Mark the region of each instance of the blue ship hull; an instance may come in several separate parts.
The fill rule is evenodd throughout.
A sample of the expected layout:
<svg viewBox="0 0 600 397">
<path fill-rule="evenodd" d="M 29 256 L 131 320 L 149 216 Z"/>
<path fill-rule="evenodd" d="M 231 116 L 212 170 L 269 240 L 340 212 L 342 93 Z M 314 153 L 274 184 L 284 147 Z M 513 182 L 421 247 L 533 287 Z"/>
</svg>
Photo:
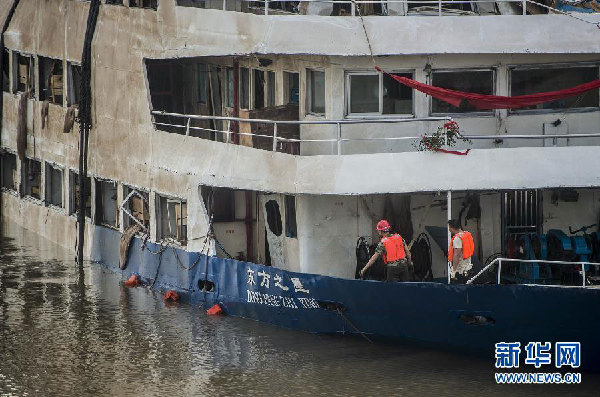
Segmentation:
<svg viewBox="0 0 600 397">
<path fill-rule="evenodd" d="M 229 315 L 251 319 L 287 328 L 317 333 L 364 334 L 371 337 L 430 344 L 472 352 L 488 353 L 492 363 L 495 342 L 521 342 L 522 346 L 529 342 L 581 342 L 583 368 L 600 369 L 600 289 L 593 288 L 527 285 L 452 285 L 425 282 L 395 283 L 344 279 L 303 273 L 295 273 L 251 263 L 202 255 L 172 248 L 157 254 L 161 247 L 152 243 L 147 243 L 147 249 L 142 249 L 140 239 L 134 239 L 130 246 L 128 264 L 124 270 L 119 269 L 118 249 L 120 232 L 97 226 L 94 238 L 93 259 L 126 278 L 137 273 L 144 282 L 161 290 L 176 290 L 186 300 L 208 306 L 218 302 Z"/>
</svg>

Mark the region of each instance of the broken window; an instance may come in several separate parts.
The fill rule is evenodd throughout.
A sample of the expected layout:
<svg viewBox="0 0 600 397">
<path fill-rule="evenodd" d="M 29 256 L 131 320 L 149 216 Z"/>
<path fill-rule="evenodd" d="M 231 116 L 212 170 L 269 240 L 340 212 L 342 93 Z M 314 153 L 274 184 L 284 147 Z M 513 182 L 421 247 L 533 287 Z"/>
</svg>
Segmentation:
<svg viewBox="0 0 600 397">
<path fill-rule="evenodd" d="M 32 197 L 37 199 L 41 199 L 41 162 L 37 160 L 33 159 L 26 158 L 23 163 L 22 172 L 22 179 L 23 195 L 26 196 Z"/>
<path fill-rule="evenodd" d="M 17 158 L 15 154 L 6 152 L 3 153 L 1 158 L 2 164 L 2 178 L 1 185 L 3 189 L 7 189 L 13 191 L 17 191 Z"/>
<path fill-rule="evenodd" d="M 201 186 L 201 193 L 209 218 L 211 215 L 214 222 L 230 222 L 235 220 L 235 190 L 228 188 L 222 188 L 206 186 Z"/>
<path fill-rule="evenodd" d="M 203 104 L 207 104 L 207 99 L 208 87 L 207 83 L 208 79 L 208 74 L 206 64 L 202 63 L 197 64 L 198 70 L 198 77 L 197 75 L 198 83 L 198 102 Z"/>
<path fill-rule="evenodd" d="M 413 111 L 413 94 L 411 89 L 407 89 L 390 77 L 384 76 L 380 73 L 356 72 L 347 74 L 347 114 L 352 115 L 369 114 L 373 115 L 390 114 L 412 115 Z M 396 75 L 413 79 L 412 73 L 393 73 Z"/>
<path fill-rule="evenodd" d="M 42 101 L 47 100 L 52 103 L 62 105 L 63 101 L 63 64 L 61 60 L 43 57 L 38 57 L 39 69 L 40 92 L 39 96 Z"/>
<path fill-rule="evenodd" d="M 548 68 L 515 68 L 511 70 L 510 75 L 511 96 L 515 96 L 559 90 L 569 88 L 598 79 L 599 77 L 599 70 L 597 65 L 592 66 L 579 66 Z M 552 102 L 531 106 L 523 109 L 551 109 L 594 108 L 599 106 L 599 90 L 592 90 L 577 96 L 557 100 Z"/>
<path fill-rule="evenodd" d="M 150 215 L 149 213 L 149 193 L 139 189 L 127 186 L 124 186 L 124 199 L 121 208 L 124 208 L 123 221 L 125 228 L 126 228 L 136 223 L 143 225 L 147 231 L 149 228 Z M 135 220 L 131 218 L 135 218 Z"/>
<path fill-rule="evenodd" d="M 286 217 L 285 221 L 286 231 L 286 237 L 295 238 L 297 237 L 296 211 L 296 203 L 295 196 L 291 195 L 285 195 L 285 211 Z"/>
<path fill-rule="evenodd" d="M 234 107 L 234 69 L 230 67 L 226 68 L 226 85 L 227 93 L 226 102 L 226 106 L 232 108 Z"/>
<path fill-rule="evenodd" d="M 282 232 L 282 223 L 280 210 L 277 201 L 273 200 L 269 200 L 265 205 L 266 212 L 267 218 L 267 224 L 271 232 L 276 236 L 280 236 Z"/>
<path fill-rule="evenodd" d="M 240 108 L 245 109 L 249 109 L 250 88 L 249 73 L 249 68 L 240 68 L 239 94 L 240 96 Z"/>
<path fill-rule="evenodd" d="M 35 97 L 34 72 L 34 58 L 31 56 L 18 53 L 13 53 L 13 74 L 14 91 L 17 93 L 22 93 L 31 90 L 31 97 Z"/>
<path fill-rule="evenodd" d="M 69 177 L 70 179 L 70 214 L 78 215 L 79 209 L 79 201 L 80 194 L 79 181 L 79 177 L 78 173 L 74 171 L 70 171 Z M 84 180 L 84 191 L 83 189 L 85 200 L 85 217 L 91 218 L 92 197 L 91 190 L 91 177 L 87 176 Z"/>
<path fill-rule="evenodd" d="M 259 109 L 264 108 L 264 100 L 265 74 L 264 70 L 254 69 L 254 90 L 253 94 L 254 100 L 253 104 L 255 109 Z"/>
<path fill-rule="evenodd" d="M 99 224 L 115 228 L 119 228 L 119 220 L 118 213 L 119 215 L 117 196 L 118 187 L 116 181 L 104 180 L 96 180 L 96 223 Z"/>
<path fill-rule="evenodd" d="M 45 200 L 46 204 L 58 207 L 63 207 L 63 169 L 55 165 L 50 163 L 45 163 Z"/>
<path fill-rule="evenodd" d="M 10 90 L 10 71 L 9 73 L 10 67 L 9 61 L 10 55 L 9 50 L 5 49 L 4 50 L 2 54 L 2 66 L 3 80 L 3 84 L 2 88 L 3 92 L 9 92 Z"/>
<path fill-rule="evenodd" d="M 307 70 L 307 113 L 313 114 L 324 115 L 325 113 L 325 71 Z"/>
<path fill-rule="evenodd" d="M 170 238 L 174 239 L 182 244 L 186 244 L 187 240 L 187 202 L 181 199 L 162 196 L 157 194 L 157 234 L 157 239 L 160 240 Z"/>
<path fill-rule="evenodd" d="M 293 72 L 284 72 L 284 84 L 285 104 L 299 104 L 299 73 Z"/>
<path fill-rule="evenodd" d="M 270 71 L 268 72 L 267 73 L 267 83 L 268 89 L 267 102 L 267 106 L 270 107 L 274 107 L 276 102 L 276 76 L 274 71 Z"/>
<path fill-rule="evenodd" d="M 68 62 L 67 65 L 67 77 L 68 81 L 67 86 L 68 91 L 67 94 L 67 106 L 74 106 L 78 105 L 80 100 L 81 78 L 81 66 Z"/>
<path fill-rule="evenodd" d="M 148 8 L 155 9 L 156 11 L 158 4 L 158 0 L 129 0 L 129 7 L 142 8 Z"/>
<path fill-rule="evenodd" d="M 474 70 L 470 71 L 434 71 L 432 74 L 432 85 L 453 90 L 480 94 L 491 95 L 494 93 L 494 72 L 491 70 Z M 433 98 L 432 101 L 432 113 L 458 113 L 473 112 L 478 110 L 474 106 L 465 101 L 458 107 L 453 106 L 443 101 Z"/>
</svg>

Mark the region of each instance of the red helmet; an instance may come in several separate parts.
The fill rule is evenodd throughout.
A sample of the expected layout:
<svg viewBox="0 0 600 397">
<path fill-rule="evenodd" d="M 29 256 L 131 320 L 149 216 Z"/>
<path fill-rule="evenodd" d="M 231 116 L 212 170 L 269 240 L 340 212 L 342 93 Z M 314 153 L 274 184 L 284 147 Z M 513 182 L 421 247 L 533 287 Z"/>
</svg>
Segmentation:
<svg viewBox="0 0 600 397">
<path fill-rule="evenodd" d="M 387 220 L 380 220 L 377 225 L 376 228 L 378 231 L 388 231 L 392 228 Z"/>
</svg>

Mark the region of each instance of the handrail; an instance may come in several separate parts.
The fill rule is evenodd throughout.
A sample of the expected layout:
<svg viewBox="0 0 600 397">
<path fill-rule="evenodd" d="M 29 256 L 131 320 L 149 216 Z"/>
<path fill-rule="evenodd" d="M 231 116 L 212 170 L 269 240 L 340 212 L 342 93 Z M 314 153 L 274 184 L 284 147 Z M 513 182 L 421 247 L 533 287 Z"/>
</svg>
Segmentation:
<svg viewBox="0 0 600 397">
<path fill-rule="evenodd" d="M 545 264 L 568 265 L 578 265 L 582 266 L 582 286 L 586 288 L 585 265 L 594 266 L 600 266 L 600 263 L 591 262 L 583 261 L 566 261 L 544 260 L 527 260 L 523 259 L 503 258 L 496 258 L 487 265 L 482 269 L 474 276 L 465 283 L 468 284 L 472 284 L 474 280 L 478 278 L 482 274 L 489 270 L 493 266 L 497 263 L 498 264 L 497 277 L 497 284 L 501 284 L 501 276 L 502 262 L 532 263 L 533 264 Z"/>
</svg>

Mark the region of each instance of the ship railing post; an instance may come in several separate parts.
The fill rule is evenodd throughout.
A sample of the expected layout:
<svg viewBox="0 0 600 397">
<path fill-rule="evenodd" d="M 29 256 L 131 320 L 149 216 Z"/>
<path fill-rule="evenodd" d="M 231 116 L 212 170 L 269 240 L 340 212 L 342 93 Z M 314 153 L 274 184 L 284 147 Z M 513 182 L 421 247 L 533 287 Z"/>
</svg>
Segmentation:
<svg viewBox="0 0 600 397">
<path fill-rule="evenodd" d="M 342 142 L 341 139 L 341 123 L 337 123 L 337 155 L 341 155 L 342 148 L 341 147 Z"/>
<path fill-rule="evenodd" d="M 501 276 L 502 260 L 500 257 L 498 260 L 498 269 L 497 280 L 497 284 L 500 285 L 501 283 Z"/>
<path fill-rule="evenodd" d="M 352 1 L 351 2 L 351 16 L 356 16 L 356 4 L 354 0 Z"/>
<path fill-rule="evenodd" d="M 442 17 L 442 1 L 440 0 L 438 0 L 438 16 Z"/>
<path fill-rule="evenodd" d="M 186 136 L 189 136 L 190 130 L 191 117 L 189 117 L 187 118 L 186 129 Z"/>
<path fill-rule="evenodd" d="M 277 131 L 278 127 L 277 123 L 274 123 L 273 126 L 273 138 L 272 149 L 273 151 L 277 151 Z"/>
<path fill-rule="evenodd" d="M 268 16 L 269 14 L 269 0 L 264 0 L 265 15 Z"/>
<path fill-rule="evenodd" d="M 585 264 L 583 261 L 581 265 L 582 267 L 582 286 L 585 287 L 586 285 L 586 275 Z"/>
<path fill-rule="evenodd" d="M 222 9 L 223 11 L 227 11 L 227 3 L 226 1 L 228 0 L 223 0 L 223 4 Z"/>
<path fill-rule="evenodd" d="M 522 15 L 525 16 L 526 14 L 526 12 L 527 0 L 522 0 Z"/>
</svg>

